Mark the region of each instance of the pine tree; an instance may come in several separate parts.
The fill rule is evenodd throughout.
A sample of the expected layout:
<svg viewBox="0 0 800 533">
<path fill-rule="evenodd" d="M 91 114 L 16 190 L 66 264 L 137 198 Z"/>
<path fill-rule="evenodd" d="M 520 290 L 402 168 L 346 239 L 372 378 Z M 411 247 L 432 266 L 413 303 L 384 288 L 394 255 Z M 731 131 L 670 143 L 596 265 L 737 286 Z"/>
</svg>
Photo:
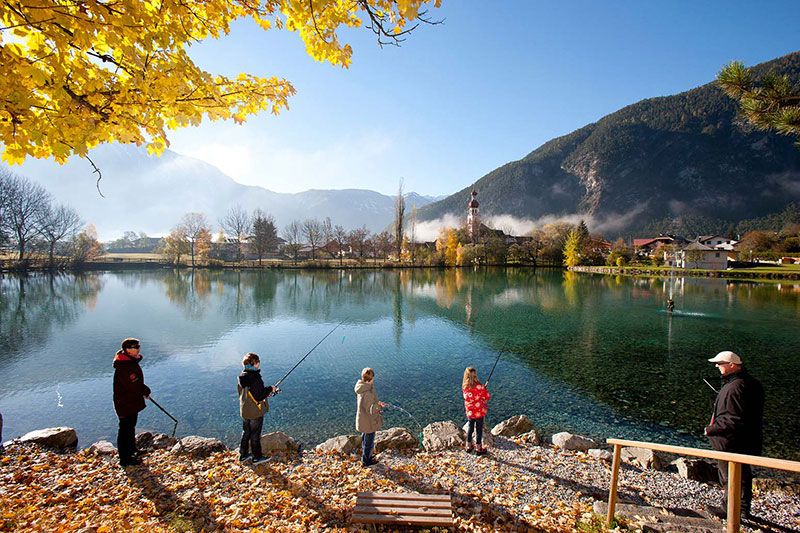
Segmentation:
<svg viewBox="0 0 800 533">
<path fill-rule="evenodd" d="M 727 95 L 738 101 L 742 113 L 750 123 L 762 130 L 774 130 L 781 134 L 797 137 L 800 147 L 800 89 L 785 75 L 770 73 L 764 76 L 759 81 L 754 80 L 751 69 L 746 68 L 742 62 L 736 61 L 725 66 L 718 74 L 717 83 Z"/>
</svg>

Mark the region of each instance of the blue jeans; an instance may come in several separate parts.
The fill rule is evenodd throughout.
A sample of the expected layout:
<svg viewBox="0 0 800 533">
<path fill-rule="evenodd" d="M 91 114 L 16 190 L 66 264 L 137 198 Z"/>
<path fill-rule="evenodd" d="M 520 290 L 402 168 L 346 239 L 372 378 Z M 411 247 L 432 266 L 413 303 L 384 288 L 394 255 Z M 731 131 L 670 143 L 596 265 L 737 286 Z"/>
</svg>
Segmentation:
<svg viewBox="0 0 800 533">
<path fill-rule="evenodd" d="M 466 437 L 467 444 L 471 444 L 472 441 L 473 431 L 476 430 L 476 440 L 477 446 L 482 446 L 482 437 L 484 421 L 484 418 L 477 419 L 468 419 L 468 429 Z"/>
<path fill-rule="evenodd" d="M 370 433 L 362 433 L 362 463 L 366 465 L 372 462 L 373 459 L 372 454 L 374 445 L 375 437 L 375 432 Z"/>
<path fill-rule="evenodd" d="M 256 419 L 243 419 L 242 429 L 243 429 L 240 445 L 240 456 L 244 457 L 251 452 L 254 458 L 260 458 L 262 455 L 261 443 L 260 441 L 264 418 L 260 417 Z"/>
</svg>

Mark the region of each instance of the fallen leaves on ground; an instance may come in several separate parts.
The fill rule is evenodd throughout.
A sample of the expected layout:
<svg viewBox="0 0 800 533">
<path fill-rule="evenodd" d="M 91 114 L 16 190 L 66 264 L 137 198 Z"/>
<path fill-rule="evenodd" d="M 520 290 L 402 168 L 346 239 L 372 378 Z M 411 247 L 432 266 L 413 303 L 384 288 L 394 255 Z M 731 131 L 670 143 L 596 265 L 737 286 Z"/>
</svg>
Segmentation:
<svg viewBox="0 0 800 533">
<path fill-rule="evenodd" d="M 280 456 L 255 466 L 240 463 L 235 452 L 228 450 L 198 461 L 157 450 L 144 457 L 143 465 L 121 469 L 113 456 L 105 458 L 82 452 L 61 454 L 34 447 L 11 446 L 0 469 L 0 531 L 68 531 L 89 528 L 97 533 L 123 531 L 308 531 L 312 530 L 349 531 L 361 529 L 349 522 L 358 491 L 423 492 L 452 493 L 457 531 L 527 530 L 552 532 L 573 530 L 591 508 L 589 501 L 538 504 L 530 490 L 541 490 L 531 477 L 486 459 L 466 468 L 462 461 L 464 453 L 456 451 L 432 454 L 388 455 L 386 463 L 366 470 L 356 458 L 308 452 L 300 456 Z"/>
</svg>

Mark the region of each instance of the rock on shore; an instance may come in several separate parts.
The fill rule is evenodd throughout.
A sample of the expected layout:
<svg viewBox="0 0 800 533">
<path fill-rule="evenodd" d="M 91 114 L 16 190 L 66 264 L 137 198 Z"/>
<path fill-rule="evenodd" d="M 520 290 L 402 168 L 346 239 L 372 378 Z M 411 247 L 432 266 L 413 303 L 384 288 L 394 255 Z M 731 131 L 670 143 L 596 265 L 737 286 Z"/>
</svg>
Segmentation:
<svg viewBox="0 0 800 533">
<path fill-rule="evenodd" d="M 66 530 L 117 531 L 248 531 L 252 529 L 275 531 L 353 530 L 350 518 L 358 491 L 447 493 L 452 496 L 456 531 L 573 531 L 583 528 L 598 531 L 602 518 L 592 512 L 592 505 L 607 500 L 610 466 L 599 453 L 597 459 L 583 452 L 525 442 L 525 434 L 509 439 L 499 437 L 487 456 L 470 455 L 461 448 L 419 452 L 417 439 L 405 428 L 393 428 L 382 433 L 384 445 L 398 445 L 397 449 L 387 448 L 378 455 L 379 465 L 364 469 L 355 455 L 339 455 L 318 451 L 274 453 L 270 461 L 253 467 L 238 461 L 238 453 L 213 440 L 187 436 L 181 441 L 188 449 L 192 443 L 204 451 L 197 456 L 157 448 L 144 456 L 142 466 L 120 468 L 114 456 L 95 455 L 87 450 L 65 453 L 30 443 L 13 442 L 0 460 L 0 531 L 47 531 Z M 676 474 L 623 463 L 620 471 L 619 504 L 678 509 L 701 516 L 704 504 L 717 504 L 723 494 L 719 486 L 681 478 Z M 800 494 L 791 488 L 797 484 L 757 480 L 753 508 L 755 514 L 786 529 L 796 528 L 800 509 Z M 632 518 L 622 521 L 621 531 L 641 530 L 645 523 Z M 353 444 L 353 436 L 345 437 L 344 442 Z M 655 509 L 662 516 L 667 511 Z"/>
</svg>

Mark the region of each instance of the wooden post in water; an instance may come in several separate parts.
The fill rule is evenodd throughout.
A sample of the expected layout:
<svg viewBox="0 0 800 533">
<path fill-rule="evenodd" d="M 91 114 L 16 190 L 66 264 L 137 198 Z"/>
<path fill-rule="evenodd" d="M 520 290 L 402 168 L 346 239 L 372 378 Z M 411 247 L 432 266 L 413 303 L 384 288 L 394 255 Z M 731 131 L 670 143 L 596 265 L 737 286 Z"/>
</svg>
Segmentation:
<svg viewBox="0 0 800 533">
<path fill-rule="evenodd" d="M 614 519 L 617 494 L 617 488 L 619 475 L 619 471 L 621 459 L 621 445 L 615 443 L 612 464 L 611 477 L 608 506 L 607 519 L 607 527 L 611 527 Z"/>
<path fill-rule="evenodd" d="M 727 533 L 737 533 L 740 531 L 741 509 L 741 474 L 742 464 L 729 460 L 728 465 L 727 507 Z"/>
</svg>

